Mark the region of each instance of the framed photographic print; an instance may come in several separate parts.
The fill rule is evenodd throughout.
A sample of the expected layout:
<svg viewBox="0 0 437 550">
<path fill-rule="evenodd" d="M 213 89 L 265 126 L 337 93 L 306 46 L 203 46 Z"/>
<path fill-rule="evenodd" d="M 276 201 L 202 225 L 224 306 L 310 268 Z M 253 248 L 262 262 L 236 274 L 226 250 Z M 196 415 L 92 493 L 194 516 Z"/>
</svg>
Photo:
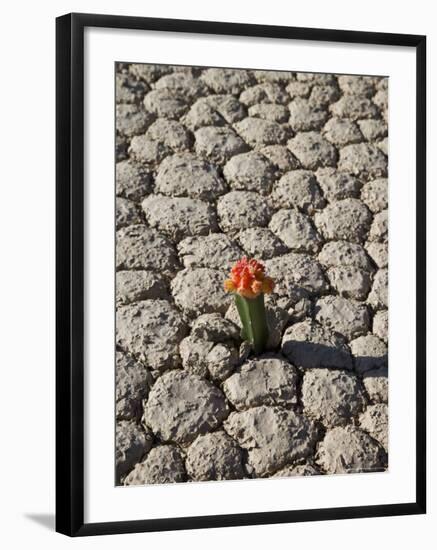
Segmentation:
<svg viewBox="0 0 437 550">
<path fill-rule="evenodd" d="M 425 513 L 425 37 L 421 36 L 69 13 L 57 19 L 57 531 L 73 536 Z"/>
</svg>

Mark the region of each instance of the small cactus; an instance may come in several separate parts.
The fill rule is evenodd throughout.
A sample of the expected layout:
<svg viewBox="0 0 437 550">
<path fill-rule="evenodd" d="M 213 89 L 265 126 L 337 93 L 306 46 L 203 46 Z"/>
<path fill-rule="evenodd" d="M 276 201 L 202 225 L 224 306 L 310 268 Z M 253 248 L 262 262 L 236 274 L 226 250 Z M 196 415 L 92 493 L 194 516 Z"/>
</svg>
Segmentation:
<svg viewBox="0 0 437 550">
<path fill-rule="evenodd" d="M 268 338 L 268 329 L 265 310 L 264 298 L 264 294 L 272 292 L 274 285 L 274 281 L 264 273 L 264 265 L 256 260 L 244 257 L 231 268 L 230 278 L 225 280 L 224 285 L 226 291 L 234 293 L 235 302 L 242 324 L 241 336 L 251 344 L 255 354 L 262 353 L 266 346 Z"/>
</svg>

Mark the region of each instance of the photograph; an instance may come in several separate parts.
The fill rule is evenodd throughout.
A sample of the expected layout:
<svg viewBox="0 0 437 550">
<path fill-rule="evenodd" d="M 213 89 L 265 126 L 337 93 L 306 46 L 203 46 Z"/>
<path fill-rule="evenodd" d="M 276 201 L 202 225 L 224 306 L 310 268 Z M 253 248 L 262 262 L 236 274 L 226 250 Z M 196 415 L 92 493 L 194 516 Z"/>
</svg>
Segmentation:
<svg viewBox="0 0 437 550">
<path fill-rule="evenodd" d="M 184 66 L 118 61 L 114 64 L 115 96 L 115 328 L 114 357 L 115 379 L 115 485 L 120 486 L 251 479 L 382 472 L 389 470 L 388 395 L 388 77 L 384 75 L 350 75 L 235 68 Z"/>
<path fill-rule="evenodd" d="M 437 233 L 437 184 L 434 156 L 437 138 L 429 108 L 437 94 L 437 28 L 430 4 L 420 0 L 408 11 L 393 1 L 372 0 L 348 10 L 341 0 L 292 3 L 273 2 L 124 1 L 24 2 L 8 3 L 3 11 L 2 119 L 4 160 L 2 230 L 4 341 L 2 388 L 3 421 L 2 545 L 3 549 L 114 550 L 133 545 L 162 550 L 268 550 L 283 546 L 308 550 L 429 550 L 437 526 L 437 476 L 428 475 L 437 443 L 437 415 L 437 346 L 433 346 L 437 292 L 431 292 L 437 272 L 432 236 Z"/>
</svg>

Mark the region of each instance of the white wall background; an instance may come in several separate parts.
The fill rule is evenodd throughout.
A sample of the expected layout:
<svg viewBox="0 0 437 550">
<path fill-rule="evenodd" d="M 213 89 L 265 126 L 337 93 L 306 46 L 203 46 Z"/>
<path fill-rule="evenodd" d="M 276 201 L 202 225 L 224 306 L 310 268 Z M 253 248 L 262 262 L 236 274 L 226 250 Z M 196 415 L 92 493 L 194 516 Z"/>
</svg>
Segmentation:
<svg viewBox="0 0 437 550">
<path fill-rule="evenodd" d="M 437 461 L 436 431 L 437 407 L 433 396 L 437 388 L 437 354 L 432 343 L 437 325 L 431 314 L 436 311 L 437 301 L 432 282 L 437 276 L 436 244 L 432 238 L 437 232 L 437 216 L 430 210 L 428 231 L 429 253 L 429 316 L 428 383 L 429 405 L 429 492 L 427 516 L 357 520 L 333 522 L 103 537 L 71 540 L 53 532 L 54 518 L 54 252 L 55 50 L 55 16 L 72 11 L 226 21 L 423 34 L 428 34 L 428 130 L 428 206 L 437 202 L 435 152 L 437 148 L 437 127 L 435 99 L 437 92 L 437 19 L 433 3 L 426 0 L 405 3 L 394 0 L 367 0 L 358 3 L 347 0 L 312 0 L 308 2 L 225 0 L 210 2 L 167 0 L 151 3 L 135 1 L 60 0 L 50 3 L 15 1 L 4 5 L 2 10 L 0 92 L 1 188 L 0 241 L 1 245 L 0 296 L 1 373 L 0 382 L 0 476 L 0 544 L 9 550 L 28 547 L 49 549 L 78 548 L 117 548 L 131 545 L 165 549 L 174 547 L 195 549 L 280 547 L 312 549 L 322 547 L 328 549 L 433 548 L 437 532 L 437 483 L 433 466 Z"/>
</svg>

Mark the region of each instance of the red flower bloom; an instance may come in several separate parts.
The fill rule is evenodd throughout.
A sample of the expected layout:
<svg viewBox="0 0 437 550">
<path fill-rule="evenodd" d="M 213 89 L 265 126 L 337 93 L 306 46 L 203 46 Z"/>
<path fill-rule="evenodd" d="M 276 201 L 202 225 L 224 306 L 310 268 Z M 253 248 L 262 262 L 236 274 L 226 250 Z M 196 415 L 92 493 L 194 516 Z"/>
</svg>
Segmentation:
<svg viewBox="0 0 437 550">
<path fill-rule="evenodd" d="M 231 292 L 235 292 L 247 298 L 254 298 L 262 293 L 272 293 L 274 286 L 274 280 L 264 274 L 265 269 L 263 264 L 254 259 L 249 259 L 245 256 L 231 268 L 230 278 L 225 280 L 224 285 L 226 291 Z"/>
</svg>

